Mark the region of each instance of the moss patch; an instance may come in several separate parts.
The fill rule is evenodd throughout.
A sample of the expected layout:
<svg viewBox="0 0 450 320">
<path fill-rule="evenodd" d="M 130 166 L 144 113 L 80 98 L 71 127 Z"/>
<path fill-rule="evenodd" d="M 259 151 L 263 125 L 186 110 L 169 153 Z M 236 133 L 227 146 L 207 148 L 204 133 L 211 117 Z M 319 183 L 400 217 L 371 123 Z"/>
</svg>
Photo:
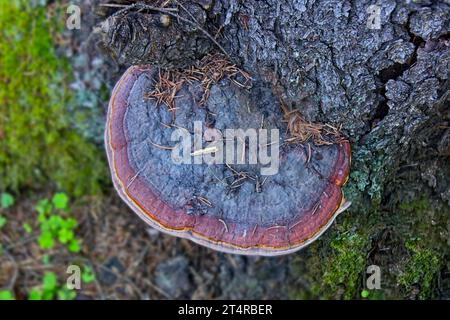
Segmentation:
<svg viewBox="0 0 450 320">
<path fill-rule="evenodd" d="M 290 298 L 297 299 L 313 298 L 330 299 L 352 299 L 359 298 L 367 263 L 367 253 L 370 248 L 369 234 L 370 226 L 365 229 L 358 229 L 354 226 L 361 224 L 360 217 L 353 217 L 347 212 L 346 218 L 339 218 L 335 226 L 318 241 L 310 246 L 305 253 L 294 258 L 292 265 L 292 270 L 293 274 L 309 284 L 306 288 L 300 288 L 297 284 L 292 286 L 290 292 Z"/>
<path fill-rule="evenodd" d="M 16 190 L 21 187 L 39 188 L 51 181 L 56 188 L 68 191 L 75 195 L 90 194 L 100 191 L 100 182 L 106 174 L 102 153 L 71 129 L 68 119 L 71 115 L 67 113 L 65 107 L 72 98 L 67 87 L 70 69 L 65 60 L 58 57 L 55 52 L 52 34 L 55 34 L 55 25 L 61 26 L 62 22 L 47 18 L 47 8 L 39 6 L 31 7 L 28 1 L 1 1 L 0 20 L 2 27 L 0 31 L 0 78 L 2 83 L 0 89 L 0 189 Z"/>
<path fill-rule="evenodd" d="M 419 292 L 417 296 L 421 299 L 428 299 L 433 297 L 433 288 L 436 283 L 436 277 L 440 271 L 442 264 L 442 257 L 434 250 L 427 248 L 421 248 L 417 241 L 420 239 L 415 239 L 406 243 L 406 246 L 410 251 L 412 255 L 406 264 L 404 271 L 399 277 L 398 281 L 400 285 L 402 285 L 406 293 L 413 291 L 416 285 Z"/>
<path fill-rule="evenodd" d="M 410 224 L 410 232 L 402 231 L 406 240 L 404 244 L 409 254 L 402 266 L 402 271 L 399 275 L 397 280 L 402 289 L 402 293 L 407 296 L 412 293 L 417 292 L 416 298 L 423 299 L 436 298 L 437 279 L 448 254 L 448 245 L 445 238 L 446 230 L 445 230 L 448 219 L 448 209 L 445 205 L 432 203 L 427 198 L 421 198 L 402 203 L 400 206 L 401 217 Z"/>
<path fill-rule="evenodd" d="M 319 290 L 325 289 L 331 292 L 336 292 L 340 289 L 343 290 L 343 299 L 349 299 L 354 298 L 358 294 L 358 289 L 361 283 L 361 277 L 365 270 L 366 258 L 366 250 L 368 243 L 367 239 L 359 233 L 346 233 L 338 235 L 331 243 L 331 246 L 334 252 L 330 258 L 325 262 L 325 272 L 323 275 L 322 285 Z"/>
</svg>

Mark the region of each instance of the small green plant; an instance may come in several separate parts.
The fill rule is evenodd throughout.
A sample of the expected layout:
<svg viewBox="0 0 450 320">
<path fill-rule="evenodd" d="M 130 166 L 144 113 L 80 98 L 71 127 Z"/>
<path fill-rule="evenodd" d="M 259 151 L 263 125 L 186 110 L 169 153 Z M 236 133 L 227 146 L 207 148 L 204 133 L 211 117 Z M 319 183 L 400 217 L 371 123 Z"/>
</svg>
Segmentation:
<svg viewBox="0 0 450 320">
<path fill-rule="evenodd" d="M 53 272 L 46 272 L 43 277 L 41 285 L 32 289 L 28 295 L 28 300 L 51 300 L 55 299 L 62 300 L 71 300 L 75 299 L 77 295 L 75 289 L 70 289 L 65 285 L 59 284 L 57 275 Z M 81 277 L 82 282 L 86 284 L 92 283 L 95 279 L 95 274 L 92 268 L 88 265 L 84 265 L 82 270 Z"/>
<path fill-rule="evenodd" d="M 53 206 L 57 209 L 66 210 L 68 209 L 69 197 L 64 193 L 57 193 L 53 196 L 52 201 Z"/>
<path fill-rule="evenodd" d="M 39 245 L 43 249 L 50 249 L 54 247 L 57 241 L 67 247 L 70 252 L 79 252 L 81 248 L 79 239 L 76 238 L 74 230 L 77 226 L 77 220 L 72 217 L 68 216 L 69 207 L 68 206 L 69 199 L 67 195 L 63 193 L 56 193 L 51 200 L 45 199 L 39 201 L 36 207 L 38 214 L 38 220 L 40 228 L 40 234 L 38 240 Z"/>
<path fill-rule="evenodd" d="M 87 284 L 92 283 L 95 279 L 95 274 L 93 270 L 90 266 L 86 265 L 85 265 L 83 269 L 82 276 L 82 281 Z"/>
<path fill-rule="evenodd" d="M 0 199 L 0 207 L 3 209 L 7 209 L 14 205 L 14 198 L 11 194 L 7 193 L 2 193 Z M 7 222 L 7 218 L 2 215 L 0 215 L 0 229 L 4 227 L 5 226 Z"/>
<path fill-rule="evenodd" d="M 28 299 L 31 300 L 52 300 L 56 298 L 60 300 L 72 300 L 76 298 L 76 291 L 69 289 L 65 286 L 61 286 L 58 282 L 58 278 L 54 272 L 46 272 L 43 277 L 42 286 L 34 288 L 29 292 Z"/>
<path fill-rule="evenodd" d="M 0 290 L 0 300 L 15 300 L 14 295 L 11 290 Z"/>
<path fill-rule="evenodd" d="M 10 194 L 5 192 L 1 194 L 1 201 L 0 199 L 1 207 L 2 209 L 6 209 L 11 207 L 12 206 L 13 206 L 15 201 L 13 196 Z"/>
</svg>

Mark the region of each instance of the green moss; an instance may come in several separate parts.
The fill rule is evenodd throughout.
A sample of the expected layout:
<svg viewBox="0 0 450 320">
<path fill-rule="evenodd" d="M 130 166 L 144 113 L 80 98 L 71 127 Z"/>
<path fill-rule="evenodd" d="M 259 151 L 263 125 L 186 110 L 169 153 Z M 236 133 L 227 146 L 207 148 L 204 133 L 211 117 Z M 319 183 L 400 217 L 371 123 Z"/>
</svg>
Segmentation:
<svg viewBox="0 0 450 320">
<path fill-rule="evenodd" d="M 399 209 L 409 213 L 414 212 L 414 213 L 426 211 L 430 206 L 431 205 L 428 199 L 426 198 L 420 198 L 413 201 L 408 202 L 404 202 L 399 205 Z"/>
<path fill-rule="evenodd" d="M 448 206 L 425 196 L 416 199 L 412 196 L 410 201 L 404 202 L 388 210 L 375 206 L 368 206 L 362 210 L 353 206 L 338 218 L 336 224 L 315 243 L 308 247 L 303 254 L 296 255 L 291 264 L 291 274 L 300 281 L 290 284 L 289 297 L 293 299 L 309 299 L 313 298 L 332 299 L 341 298 L 345 299 L 402 299 L 416 292 L 419 299 L 438 298 L 437 282 L 440 272 L 448 258 L 448 246 L 446 234 L 448 219 Z M 361 294 L 365 288 L 366 267 L 372 264 L 378 265 L 381 269 L 381 290 L 369 290 L 369 295 L 365 298 Z"/>
<path fill-rule="evenodd" d="M 438 277 L 445 260 L 445 255 L 448 254 L 448 245 L 445 236 L 444 236 L 448 220 L 448 208 L 444 204 L 431 202 L 427 197 L 423 197 L 404 202 L 399 205 L 400 215 L 405 223 L 411 226 L 406 230 L 400 230 L 407 240 L 404 244 L 409 254 L 402 266 L 402 271 L 398 276 L 398 283 L 402 288 L 403 292 L 406 296 L 418 288 L 418 299 L 429 299 L 435 296 L 435 289 Z"/>
<path fill-rule="evenodd" d="M 348 299 L 355 298 L 359 292 L 359 288 L 361 283 L 361 276 L 364 274 L 366 261 L 366 252 L 368 243 L 367 238 L 357 233 L 352 233 L 348 233 L 340 234 L 332 240 L 331 245 L 333 252 L 329 258 L 325 263 L 324 268 L 326 270 L 323 275 L 323 279 L 319 291 L 327 291 L 330 293 L 323 292 L 325 297 L 335 294 L 339 289 L 343 290 L 343 298 Z"/>
<path fill-rule="evenodd" d="M 294 276 L 302 279 L 302 283 L 292 285 L 289 290 L 289 297 L 292 299 L 309 299 L 313 298 L 328 299 L 351 299 L 360 298 L 361 286 L 366 267 L 366 259 L 370 241 L 365 231 L 355 230 L 354 225 L 358 218 L 348 216 L 338 224 L 318 241 L 310 246 L 307 250 L 308 256 L 299 256 L 295 257 L 291 265 L 291 271 Z"/>
<path fill-rule="evenodd" d="M 449 206 L 441 201 L 431 200 L 427 197 L 423 196 L 422 197 L 401 203 L 399 206 L 399 230 L 403 235 L 403 239 L 421 239 L 420 242 L 422 248 L 428 248 L 443 253 L 448 252 L 448 239 L 445 235 L 447 235 Z"/>
<path fill-rule="evenodd" d="M 45 7 L 40 6 L 32 8 L 28 1 L 9 1 L 1 0 L 0 20 L 2 27 L 0 31 L 0 78 L 2 83 L 0 90 L 0 189 L 17 189 L 24 186 L 39 188 L 51 181 L 55 187 L 79 195 L 97 193 L 100 188 L 100 182 L 105 175 L 103 157 L 96 148 L 81 137 L 70 128 L 68 119 L 71 115 L 66 112 L 65 106 L 71 101 L 72 97 L 67 86 L 70 69 L 65 60 L 58 57 L 55 52 L 52 34 L 56 27 L 62 25 L 62 20 L 48 19 Z"/>
<path fill-rule="evenodd" d="M 415 239 L 407 242 L 406 247 L 412 254 L 410 258 L 407 262 L 403 272 L 398 279 L 398 283 L 403 286 L 406 293 L 412 292 L 414 286 L 418 286 L 419 292 L 418 297 L 421 299 L 427 299 L 432 298 L 433 288 L 435 284 L 436 278 L 439 273 L 442 266 L 442 257 L 434 250 L 427 248 L 423 248 L 419 246 L 420 239 Z"/>
<path fill-rule="evenodd" d="M 346 299 L 402 299 L 417 291 L 420 299 L 436 298 L 439 294 L 436 283 L 441 269 L 448 260 L 448 240 L 447 233 L 449 208 L 441 201 L 435 199 L 424 190 L 418 199 L 415 191 L 407 188 L 390 195 L 390 200 L 380 205 L 374 203 L 368 192 L 372 183 L 377 180 L 366 174 L 361 165 L 357 168 L 344 192 L 346 197 L 352 202 L 352 206 L 338 217 L 337 221 L 318 241 L 307 248 L 304 254 L 294 258 L 291 265 L 291 274 L 300 281 L 292 283 L 289 289 L 289 298 L 298 299 L 323 298 L 328 299 L 342 298 Z M 360 295 L 365 288 L 366 267 L 373 264 L 378 265 L 381 269 L 381 290 L 369 290 L 369 295 L 365 298 Z M 405 239 L 417 239 L 408 241 L 405 244 Z"/>
</svg>

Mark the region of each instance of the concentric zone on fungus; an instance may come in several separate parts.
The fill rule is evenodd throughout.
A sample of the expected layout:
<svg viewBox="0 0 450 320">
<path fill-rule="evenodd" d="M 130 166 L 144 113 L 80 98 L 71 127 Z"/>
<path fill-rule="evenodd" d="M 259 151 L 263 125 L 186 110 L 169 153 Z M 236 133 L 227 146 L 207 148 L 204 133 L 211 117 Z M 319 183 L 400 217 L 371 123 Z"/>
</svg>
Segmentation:
<svg viewBox="0 0 450 320">
<path fill-rule="evenodd" d="M 275 176 L 258 177 L 258 165 L 237 165 L 232 167 L 225 165 L 179 165 L 172 162 L 170 156 L 170 148 L 159 148 L 155 146 L 173 146 L 174 142 L 169 139 L 173 127 L 167 124 L 175 120 L 176 127 L 183 127 L 192 132 L 192 123 L 197 120 L 206 124 L 206 119 L 214 114 L 214 121 L 208 121 L 207 126 L 222 130 L 226 128 L 254 128 L 262 124 L 266 128 L 279 128 L 282 133 L 281 141 L 286 138 L 286 129 L 278 99 L 265 84 L 256 84 L 249 91 L 240 88 L 227 79 L 212 86 L 208 100 L 204 107 L 197 106 L 200 84 L 195 82 L 183 85 L 176 96 L 176 116 L 174 120 L 173 112 L 144 97 L 155 86 L 157 71 L 149 66 L 133 66 L 126 71 L 114 88 L 109 106 L 105 134 L 106 148 L 114 185 L 122 199 L 149 225 L 166 233 L 189 239 L 200 244 L 220 251 L 252 255 L 279 255 L 293 252 L 306 246 L 320 236 L 331 224 L 343 208 L 344 198 L 341 189 L 348 177 L 350 165 L 350 144 L 346 140 L 332 145 L 318 146 L 311 143 L 281 144 L 279 172 Z M 237 171 L 249 173 L 238 188 L 230 188 Z M 264 177 L 265 184 L 256 192 L 254 182 Z M 208 200 L 207 204 L 196 201 L 201 197 Z"/>
</svg>

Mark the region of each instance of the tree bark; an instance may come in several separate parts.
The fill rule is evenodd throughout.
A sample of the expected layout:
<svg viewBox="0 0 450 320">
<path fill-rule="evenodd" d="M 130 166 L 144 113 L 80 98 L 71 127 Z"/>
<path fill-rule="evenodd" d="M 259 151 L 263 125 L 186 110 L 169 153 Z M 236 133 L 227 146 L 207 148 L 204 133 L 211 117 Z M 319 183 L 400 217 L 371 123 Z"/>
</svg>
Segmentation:
<svg viewBox="0 0 450 320">
<path fill-rule="evenodd" d="M 252 75 L 255 81 L 265 82 L 287 107 L 299 110 L 308 121 L 340 126 L 352 145 L 352 165 L 350 179 L 343 193 L 353 205 L 321 239 L 321 243 L 285 260 L 262 261 L 259 269 L 256 261 L 236 258 L 243 263 L 247 261 L 249 270 L 278 269 L 279 275 L 265 278 L 294 285 L 286 285 L 289 289 L 298 290 L 295 284 L 300 278 L 306 287 L 322 287 L 312 291 L 322 297 L 348 298 L 356 296 L 364 266 L 375 264 L 381 266 L 384 273 L 382 286 L 396 289 L 385 297 L 430 297 L 430 282 L 425 283 L 425 267 L 415 264 L 424 253 L 435 252 L 442 262 L 448 258 L 448 216 L 450 201 L 450 127 L 449 89 L 450 45 L 449 33 L 450 7 L 447 1 L 368 1 L 314 0 L 266 1 L 172 0 L 164 8 L 177 8 L 167 20 L 167 12 L 137 6 L 117 13 L 118 8 L 102 7 L 97 9 L 103 20 L 93 34 L 121 71 L 133 64 L 150 64 L 166 69 L 186 68 L 200 60 L 205 54 L 218 52 L 228 55 L 230 60 Z M 234 277 L 233 283 L 220 285 L 225 297 L 242 297 L 239 288 L 260 279 L 259 275 L 250 276 L 245 272 Z M 398 292 L 401 275 L 417 269 L 418 284 L 401 284 L 406 291 Z M 145 1 L 147 5 L 159 8 L 164 1 Z M 411 239 L 419 239 L 414 250 L 405 244 Z M 272 289 L 261 284 L 271 297 L 280 297 Z M 121 0 L 113 3 L 127 5 L 136 2 Z M 405 264 L 406 260 L 414 266 L 409 269 Z M 228 287 L 234 294 L 226 293 Z"/>
<path fill-rule="evenodd" d="M 448 96 L 448 81 L 450 57 L 449 40 L 449 5 L 445 3 L 392 1 L 384 1 L 374 7 L 371 1 L 253 1 L 174 1 L 162 10 L 176 7 L 178 11 L 157 11 L 148 7 L 134 8 L 114 14 L 102 23 L 103 44 L 120 65 L 147 63 L 165 68 L 186 68 L 210 51 L 224 51 L 236 63 L 259 81 L 268 82 L 282 101 L 291 108 L 297 108 L 307 120 L 341 126 L 343 131 L 352 143 L 354 163 L 348 193 L 355 205 L 367 206 L 368 199 L 378 203 L 393 200 L 388 196 L 399 188 L 421 189 L 420 184 L 428 185 L 437 197 L 450 203 L 450 188 L 448 158 L 450 152 Z M 401 170 L 408 170 L 409 181 L 396 181 Z"/>
</svg>

